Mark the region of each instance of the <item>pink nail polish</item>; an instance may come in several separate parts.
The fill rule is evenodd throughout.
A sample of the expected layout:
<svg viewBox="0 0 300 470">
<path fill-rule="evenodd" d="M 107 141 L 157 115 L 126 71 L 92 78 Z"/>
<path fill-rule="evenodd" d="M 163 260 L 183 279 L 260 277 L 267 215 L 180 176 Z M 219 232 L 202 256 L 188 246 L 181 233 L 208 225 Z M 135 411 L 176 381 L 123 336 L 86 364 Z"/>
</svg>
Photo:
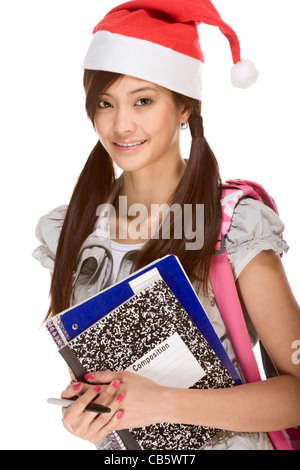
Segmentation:
<svg viewBox="0 0 300 470">
<path fill-rule="evenodd" d="M 123 413 L 122 412 L 118 412 L 116 416 L 118 418 L 116 419 L 121 419 L 123 415 Z"/>
<path fill-rule="evenodd" d="M 93 387 L 95 391 L 99 392 L 100 391 L 100 387 L 101 386 L 97 385 Z"/>
<path fill-rule="evenodd" d="M 120 380 L 115 380 L 112 385 L 113 385 L 113 386 L 116 390 L 118 388 L 120 384 Z"/>
<path fill-rule="evenodd" d="M 78 384 L 77 382 L 74 386 L 74 390 L 77 391 L 81 388 L 82 383 L 80 381 Z"/>
<path fill-rule="evenodd" d="M 125 395 L 121 393 L 121 394 L 118 395 L 117 400 L 120 404 L 121 403 L 125 397 Z"/>
<path fill-rule="evenodd" d="M 88 373 L 84 375 L 85 380 L 94 380 L 95 376 L 95 374 L 93 373 Z"/>
</svg>

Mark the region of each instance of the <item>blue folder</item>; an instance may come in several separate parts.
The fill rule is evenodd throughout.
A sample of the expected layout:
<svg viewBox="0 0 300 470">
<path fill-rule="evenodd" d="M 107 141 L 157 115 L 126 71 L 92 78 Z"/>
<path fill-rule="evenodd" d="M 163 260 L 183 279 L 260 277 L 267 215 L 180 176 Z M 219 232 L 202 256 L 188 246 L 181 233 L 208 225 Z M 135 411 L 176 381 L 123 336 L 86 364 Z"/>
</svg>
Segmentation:
<svg viewBox="0 0 300 470">
<path fill-rule="evenodd" d="M 128 278 L 108 288 L 82 303 L 67 310 L 60 315 L 60 327 L 68 339 L 71 340 L 88 328 L 93 324 L 125 302 L 134 295 L 132 288 L 129 283 L 142 276 L 146 273 L 156 268 L 162 278 L 176 297 L 206 340 L 220 359 L 237 384 L 241 384 L 241 380 L 213 328 L 194 290 L 177 257 L 172 254 L 162 258 L 129 276 Z M 49 326 L 46 323 L 46 327 L 50 330 Z"/>
</svg>

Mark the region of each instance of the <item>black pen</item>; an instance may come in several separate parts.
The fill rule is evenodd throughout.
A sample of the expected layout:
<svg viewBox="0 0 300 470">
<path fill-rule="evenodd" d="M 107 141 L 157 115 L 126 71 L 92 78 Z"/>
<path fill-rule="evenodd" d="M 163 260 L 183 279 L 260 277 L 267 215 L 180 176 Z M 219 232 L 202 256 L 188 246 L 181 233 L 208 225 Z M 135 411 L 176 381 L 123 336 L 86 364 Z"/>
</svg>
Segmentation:
<svg viewBox="0 0 300 470">
<path fill-rule="evenodd" d="M 86 411 L 89 411 L 97 413 L 110 413 L 111 409 L 103 405 L 94 403 L 89 403 L 85 408 Z M 73 404 L 75 400 L 61 399 L 54 398 L 50 398 L 46 401 L 50 404 L 64 407 L 68 407 L 72 405 Z"/>
</svg>

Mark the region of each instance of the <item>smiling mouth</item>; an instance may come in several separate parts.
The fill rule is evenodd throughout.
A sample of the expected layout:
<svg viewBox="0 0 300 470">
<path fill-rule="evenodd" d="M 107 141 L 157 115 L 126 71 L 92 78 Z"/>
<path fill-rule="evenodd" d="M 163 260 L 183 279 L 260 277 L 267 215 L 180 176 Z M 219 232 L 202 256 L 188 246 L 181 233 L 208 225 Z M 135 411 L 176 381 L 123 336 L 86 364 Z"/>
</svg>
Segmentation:
<svg viewBox="0 0 300 470">
<path fill-rule="evenodd" d="M 128 151 L 133 150 L 140 147 L 147 142 L 144 140 L 143 141 L 129 142 L 131 143 L 121 142 L 114 142 L 114 146 L 120 150 L 124 151 Z"/>
</svg>

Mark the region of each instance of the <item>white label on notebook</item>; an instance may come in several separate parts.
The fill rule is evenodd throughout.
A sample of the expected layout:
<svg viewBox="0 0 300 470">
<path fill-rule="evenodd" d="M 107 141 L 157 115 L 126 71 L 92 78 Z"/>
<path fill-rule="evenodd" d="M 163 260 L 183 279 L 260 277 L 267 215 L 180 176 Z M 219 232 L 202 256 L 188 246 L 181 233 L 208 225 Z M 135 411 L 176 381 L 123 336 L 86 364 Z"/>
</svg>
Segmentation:
<svg viewBox="0 0 300 470">
<path fill-rule="evenodd" d="M 189 388 L 207 374 L 202 368 L 179 335 L 175 333 L 138 360 L 125 370 L 133 372 L 148 378 L 161 385 L 165 386 L 181 388 Z"/>
<path fill-rule="evenodd" d="M 162 279 L 160 274 L 157 268 L 153 268 L 142 275 L 136 278 L 129 282 L 129 284 L 134 293 L 135 294 L 136 294 L 143 290 L 148 286 L 154 282 L 160 279 Z"/>
</svg>

